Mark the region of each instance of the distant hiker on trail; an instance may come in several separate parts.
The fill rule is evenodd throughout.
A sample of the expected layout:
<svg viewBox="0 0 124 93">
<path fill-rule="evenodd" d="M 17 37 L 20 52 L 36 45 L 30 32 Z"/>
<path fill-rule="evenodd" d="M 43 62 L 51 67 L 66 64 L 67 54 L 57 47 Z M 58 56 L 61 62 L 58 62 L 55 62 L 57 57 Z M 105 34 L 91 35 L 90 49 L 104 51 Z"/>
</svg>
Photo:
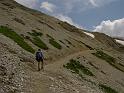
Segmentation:
<svg viewBox="0 0 124 93">
<path fill-rule="evenodd" d="M 39 72 L 42 68 L 43 70 L 43 64 L 44 66 L 43 62 L 43 58 L 44 60 L 43 54 L 41 50 L 42 49 L 38 49 L 38 51 L 36 53 L 36 59 L 38 62 L 38 70 Z"/>
</svg>

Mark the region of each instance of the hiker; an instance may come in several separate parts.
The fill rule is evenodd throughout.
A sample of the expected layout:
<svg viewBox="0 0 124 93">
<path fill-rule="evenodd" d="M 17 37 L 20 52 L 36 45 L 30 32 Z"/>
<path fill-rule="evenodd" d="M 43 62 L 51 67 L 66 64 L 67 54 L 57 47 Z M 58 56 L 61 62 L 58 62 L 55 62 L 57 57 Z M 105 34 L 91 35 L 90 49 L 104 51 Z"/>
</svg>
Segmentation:
<svg viewBox="0 0 124 93">
<path fill-rule="evenodd" d="M 43 70 L 43 58 L 44 60 L 43 54 L 41 50 L 42 49 L 38 49 L 38 51 L 36 53 L 36 59 L 38 62 L 38 70 L 39 72 L 42 68 Z"/>
</svg>

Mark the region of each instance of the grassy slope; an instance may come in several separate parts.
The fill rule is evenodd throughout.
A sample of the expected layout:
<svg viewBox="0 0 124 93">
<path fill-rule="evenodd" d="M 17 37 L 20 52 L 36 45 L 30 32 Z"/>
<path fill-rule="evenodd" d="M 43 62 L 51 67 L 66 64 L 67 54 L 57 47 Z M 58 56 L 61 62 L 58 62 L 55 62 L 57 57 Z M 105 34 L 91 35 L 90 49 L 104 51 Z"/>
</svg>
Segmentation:
<svg viewBox="0 0 124 93">
<path fill-rule="evenodd" d="M 15 32 L 8 28 L 9 27 L 1 26 L 0 29 L 0 33 L 1 33 L 6 36 L 10 38 L 14 41 L 21 47 L 27 51 L 33 53 L 35 52 L 35 50 L 25 42 L 23 38 Z"/>
</svg>

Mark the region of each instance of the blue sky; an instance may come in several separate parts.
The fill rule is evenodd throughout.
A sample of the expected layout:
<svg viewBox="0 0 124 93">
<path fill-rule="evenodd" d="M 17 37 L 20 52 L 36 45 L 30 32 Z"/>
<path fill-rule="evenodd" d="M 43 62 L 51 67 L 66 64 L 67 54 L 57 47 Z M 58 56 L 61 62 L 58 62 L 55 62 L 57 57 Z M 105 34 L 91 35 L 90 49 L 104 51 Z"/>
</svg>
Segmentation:
<svg viewBox="0 0 124 93">
<path fill-rule="evenodd" d="M 63 21 L 66 21 L 71 24 L 81 28 L 86 29 L 90 31 L 95 31 L 104 32 L 110 35 L 116 36 L 117 32 L 117 31 L 114 30 L 120 30 L 118 31 L 119 35 L 122 34 L 121 37 L 124 37 L 124 4 L 124 0 L 15 0 L 18 2 L 26 6 L 40 11 L 56 17 Z M 105 30 L 107 31 L 104 31 Z"/>
<path fill-rule="evenodd" d="M 108 4 L 98 8 L 97 7 L 92 9 L 90 9 L 76 16 L 81 17 L 81 21 L 80 19 L 76 19 L 75 21 L 81 24 L 85 27 L 87 28 L 85 29 L 94 29 L 93 26 L 99 25 L 104 19 L 104 21 L 107 20 L 113 20 L 120 19 L 124 17 L 124 0 L 119 0 L 116 2 L 112 2 Z M 75 15 L 72 17 L 76 17 Z"/>
</svg>

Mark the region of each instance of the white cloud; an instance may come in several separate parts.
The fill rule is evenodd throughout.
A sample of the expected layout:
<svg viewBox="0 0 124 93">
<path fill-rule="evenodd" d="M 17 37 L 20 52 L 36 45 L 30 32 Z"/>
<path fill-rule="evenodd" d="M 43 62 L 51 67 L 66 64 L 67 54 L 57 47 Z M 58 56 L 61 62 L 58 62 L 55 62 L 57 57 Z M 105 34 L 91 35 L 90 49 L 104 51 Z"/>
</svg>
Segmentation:
<svg viewBox="0 0 124 93">
<path fill-rule="evenodd" d="M 89 3 L 94 7 L 99 7 L 103 6 L 112 2 L 117 1 L 118 0 L 89 0 Z"/>
<path fill-rule="evenodd" d="M 14 0 L 17 2 L 21 4 L 30 8 L 34 8 L 37 4 L 37 1 L 39 0 Z"/>
<path fill-rule="evenodd" d="M 71 17 L 70 19 L 70 17 L 66 15 L 60 14 L 60 11 L 56 11 L 58 7 L 54 4 L 50 3 L 46 1 L 44 2 L 42 2 L 40 6 L 41 10 L 42 9 L 48 10 L 45 12 L 47 12 L 51 15 L 54 16 L 59 19 L 63 21 L 65 21 L 72 25 L 73 25 L 79 28 L 83 28 L 83 27 L 79 25 L 74 22 L 73 21 Z M 33 8 L 39 0 L 16 0 L 17 2 L 28 7 Z M 69 0 L 69 2 L 68 2 L 65 0 L 63 1 L 59 1 L 62 2 L 68 7 L 67 11 L 72 9 L 73 6 L 71 5 L 75 2 L 80 1 L 80 0 L 75 1 L 77 0 Z M 66 2 L 68 3 L 65 3 Z"/>
<path fill-rule="evenodd" d="M 47 11 L 53 13 L 51 12 L 55 12 L 53 11 L 57 8 L 56 7 L 54 4 L 47 2 L 42 2 L 40 8 L 47 10 Z"/>
<path fill-rule="evenodd" d="M 116 20 L 113 21 L 109 21 L 111 20 L 101 22 L 101 24 L 97 26 L 96 26 L 94 31 L 99 32 L 101 32 L 113 37 L 120 37 L 124 38 L 124 18 Z"/>
<path fill-rule="evenodd" d="M 42 2 L 42 7 L 45 8 L 47 9 L 45 10 L 48 10 L 50 15 L 54 16 L 58 18 L 63 21 L 65 21 L 79 28 L 84 28 L 78 24 L 74 22 L 72 18 L 68 16 L 68 14 L 73 13 L 79 13 L 87 10 L 88 9 L 92 8 L 99 7 L 103 6 L 114 1 L 118 1 L 116 0 L 106 0 L 108 1 L 104 0 L 54 0 L 54 2 L 51 1 L 53 0 L 48 0 L 54 4 L 50 4 L 50 6 L 48 2 L 47 1 L 47 6 L 45 3 L 44 7 L 43 7 L 43 3 Z M 56 1 L 56 6 L 54 5 L 55 3 Z"/>
<path fill-rule="evenodd" d="M 112 2 L 116 1 L 118 0 L 63 0 L 59 1 L 63 6 L 66 14 L 67 13 L 73 12 L 74 9 L 76 9 L 75 13 L 76 12 L 80 12 L 84 11 L 88 9 L 101 7 Z M 57 1 L 59 0 L 54 0 Z"/>
<path fill-rule="evenodd" d="M 47 10 L 43 12 L 49 13 L 48 14 L 56 17 L 63 21 L 65 21 L 79 28 L 81 28 L 83 27 L 79 25 L 73 21 L 71 17 L 67 16 L 71 13 L 79 13 L 88 10 L 86 9 L 97 8 L 103 6 L 112 2 L 116 1 L 118 0 L 46 0 L 48 1 L 42 0 L 42 1 L 41 5 L 39 6 L 39 4 L 41 1 L 39 0 L 14 0 L 21 4 L 26 6 L 32 8 L 40 7 L 43 10 Z"/>
<path fill-rule="evenodd" d="M 60 8 L 55 5 L 51 3 L 47 2 L 42 2 L 40 8 L 43 9 L 47 10 L 47 12 L 50 12 L 48 13 L 55 17 L 61 20 L 62 21 L 64 21 L 79 28 L 81 28 L 83 27 L 79 25 L 74 22 L 73 22 L 72 18 L 66 15 L 61 14 L 61 12 L 59 11 L 57 11 L 58 8 Z M 71 7 L 70 6 L 67 7 L 69 8 L 70 7 L 71 10 Z M 76 0 L 71 0 L 73 1 L 74 1 Z M 70 1 L 70 0 L 69 0 L 69 1 Z"/>
<path fill-rule="evenodd" d="M 69 17 L 62 14 L 56 14 L 55 17 L 61 20 L 69 23 L 70 24 L 82 29 L 83 27 L 79 25 L 74 22 L 73 22 L 72 18 Z"/>
<path fill-rule="evenodd" d="M 89 0 L 89 1 L 94 7 L 98 7 L 97 3 L 95 1 L 97 0 Z"/>
</svg>

